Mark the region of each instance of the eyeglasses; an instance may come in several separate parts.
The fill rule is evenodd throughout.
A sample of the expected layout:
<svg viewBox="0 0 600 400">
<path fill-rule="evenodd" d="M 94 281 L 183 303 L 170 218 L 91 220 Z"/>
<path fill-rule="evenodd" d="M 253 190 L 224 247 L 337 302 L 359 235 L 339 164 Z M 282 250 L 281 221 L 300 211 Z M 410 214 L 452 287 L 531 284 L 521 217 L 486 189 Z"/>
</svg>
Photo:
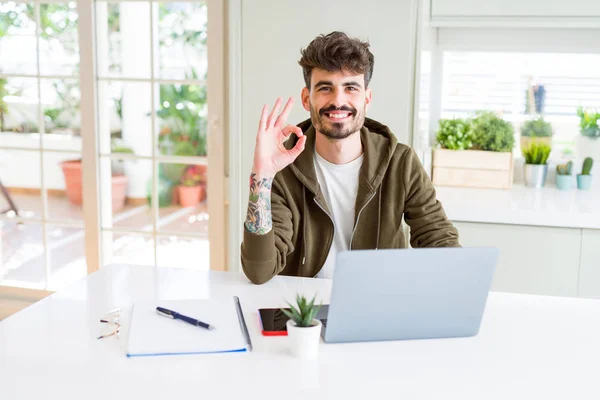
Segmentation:
<svg viewBox="0 0 600 400">
<path fill-rule="evenodd" d="M 99 321 L 104 324 L 102 327 L 102 334 L 96 339 L 100 339 L 115 335 L 118 337 L 119 332 L 121 328 L 121 320 L 120 320 L 122 309 L 116 308 L 106 313 Z"/>
</svg>

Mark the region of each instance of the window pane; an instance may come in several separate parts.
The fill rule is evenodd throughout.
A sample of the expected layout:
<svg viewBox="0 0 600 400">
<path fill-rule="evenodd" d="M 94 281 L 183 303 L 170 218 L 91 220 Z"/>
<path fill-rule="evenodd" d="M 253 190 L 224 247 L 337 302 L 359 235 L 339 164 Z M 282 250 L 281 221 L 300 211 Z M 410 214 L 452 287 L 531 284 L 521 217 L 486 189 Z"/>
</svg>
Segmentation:
<svg viewBox="0 0 600 400">
<path fill-rule="evenodd" d="M 158 4 L 158 31 L 160 66 L 159 77 L 169 79 L 206 79 L 207 65 L 207 49 L 206 45 L 207 35 L 207 6 L 202 2 L 170 2 Z"/>
<path fill-rule="evenodd" d="M 206 121 L 207 111 L 206 86 L 171 84 L 168 85 L 160 85 L 160 100 L 157 113 L 158 119 L 159 139 L 158 144 L 160 154 L 167 155 L 190 156 L 207 156 L 207 125 Z"/>
<path fill-rule="evenodd" d="M 58 134 L 76 136 L 80 135 L 81 118 L 80 111 L 80 97 L 79 82 L 74 79 L 61 79 L 57 80 L 41 79 L 41 95 L 44 118 L 45 130 L 46 134 Z M 53 140 L 53 137 L 44 137 L 44 145 Z"/>
<path fill-rule="evenodd" d="M 162 237 L 158 237 L 157 250 L 157 265 L 159 266 L 194 269 L 199 270 L 209 270 L 209 244 L 208 239 L 185 238 L 174 236 L 170 236 Z"/>
<path fill-rule="evenodd" d="M 105 265 L 117 263 L 154 266 L 154 241 L 151 236 L 142 236 L 126 234 L 122 234 L 113 232 L 103 232 L 103 245 L 109 253 L 105 257 Z"/>
<path fill-rule="evenodd" d="M 152 232 L 153 228 L 150 200 L 152 191 L 152 162 L 148 160 L 120 160 L 103 157 L 101 165 L 101 183 L 100 190 L 101 194 L 102 220 L 102 226 L 106 229 L 117 227 Z M 110 180 L 107 178 L 110 171 Z"/>
<path fill-rule="evenodd" d="M 99 77 L 151 78 L 150 38 L 150 2 L 109 2 L 97 1 L 96 5 L 98 70 Z"/>
<path fill-rule="evenodd" d="M 138 82 L 101 81 L 98 86 L 99 90 L 99 126 L 101 138 L 100 143 L 100 150 L 103 155 L 115 150 L 124 151 L 138 155 L 147 156 L 152 155 L 152 139 L 151 134 L 152 130 L 151 109 L 151 84 Z"/>
<path fill-rule="evenodd" d="M 57 291 L 86 276 L 87 272 L 85 253 L 85 237 L 84 230 L 80 228 L 58 226 L 54 225 L 48 225 L 47 230 L 50 264 L 50 275 L 48 289 L 53 291 Z"/>
<path fill-rule="evenodd" d="M 1 181 L 8 193 L 13 206 L 17 209 L 17 212 L 11 211 L 4 215 L 10 217 L 17 216 L 25 218 L 42 219 L 42 212 L 40 168 L 41 159 L 38 151 L 14 150 L 4 150 L 0 149 L 0 177 Z M 0 192 L 0 213 L 7 210 L 12 207 L 8 199 Z M 21 134 L 11 134 L 15 135 L 14 139 L 20 139 Z"/>
<path fill-rule="evenodd" d="M 73 75 L 78 73 L 79 63 L 79 54 L 78 33 L 77 29 L 78 23 L 78 16 L 76 8 L 76 2 L 70 2 L 66 3 L 62 3 L 40 4 L 40 22 L 41 26 L 40 43 L 40 74 L 45 75 Z"/>
<path fill-rule="evenodd" d="M 158 168 L 159 174 L 159 213 L 158 230 L 162 231 L 190 233 L 207 235 L 208 229 L 208 217 L 206 204 L 207 190 L 206 192 L 207 167 L 202 165 L 166 163 L 160 163 Z"/>
<path fill-rule="evenodd" d="M 1 251 L 0 258 L 0 285 L 30 288 L 39 289 L 43 289 L 45 285 L 45 262 L 42 227 L 40 224 L 28 223 L 17 223 L 13 221 L 0 220 L 0 247 Z"/>
<path fill-rule="evenodd" d="M 490 110 L 498 112 L 507 120 L 512 122 L 518 137 L 523 122 L 531 117 L 530 111 L 541 115 L 552 124 L 554 132 L 552 157 L 569 157 L 574 146 L 574 142 L 579 133 L 579 120 L 576 109 L 580 106 L 593 109 L 600 107 L 600 60 L 599 54 L 512 53 L 502 52 L 458 52 L 444 52 L 444 68 L 442 104 L 442 118 L 463 117 L 471 115 L 477 110 Z M 529 96 L 530 86 L 533 95 Z"/>
<path fill-rule="evenodd" d="M 44 178 L 48 195 L 48 210 L 49 218 L 56 220 L 72 220 L 83 221 L 83 185 L 81 165 L 81 155 L 77 153 L 66 153 L 52 152 L 48 151 L 43 154 Z"/>
<path fill-rule="evenodd" d="M 2 57 L 0 60 L 0 73 L 13 74 L 30 74 L 34 75 L 37 73 L 36 40 L 36 30 L 33 3 L 0 2 L 0 55 L 10 55 L 10 57 Z"/>
<path fill-rule="evenodd" d="M 22 133 L 39 132 L 38 124 L 39 118 L 39 99 L 37 87 L 37 80 L 30 78 L 0 78 L 0 132 L 13 132 Z M 13 146 L 18 147 L 22 143 L 16 144 L 12 139 L 15 137 L 10 135 L 2 137 L 0 134 L 0 145 Z M 36 139 L 35 147 L 39 149 L 39 143 Z M 4 64 L 0 60 L 0 64 Z"/>
</svg>

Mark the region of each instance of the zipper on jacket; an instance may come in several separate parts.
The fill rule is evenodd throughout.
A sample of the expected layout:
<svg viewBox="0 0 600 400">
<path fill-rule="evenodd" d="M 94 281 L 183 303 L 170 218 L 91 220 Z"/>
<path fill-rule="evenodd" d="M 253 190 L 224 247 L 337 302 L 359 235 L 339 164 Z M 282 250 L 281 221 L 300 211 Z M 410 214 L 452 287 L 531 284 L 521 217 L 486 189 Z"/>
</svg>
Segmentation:
<svg viewBox="0 0 600 400">
<path fill-rule="evenodd" d="M 325 208 L 320 205 L 315 196 L 315 198 L 313 198 L 314 201 L 318 206 L 330 219 L 332 223 L 333 229 L 333 236 L 330 243 L 329 242 L 329 246 L 327 254 L 329 254 L 330 249 L 331 251 L 331 246 L 333 242 L 335 239 L 335 224 L 332 217 L 331 216 L 325 209 Z M 313 278 L 317 276 L 318 274 L 318 273 L 314 275 Z M 327 255 L 326 258 L 327 260 Z"/>
<path fill-rule="evenodd" d="M 352 247 L 353 239 L 356 229 L 358 225 L 359 219 L 362 212 L 370 202 L 375 196 L 377 192 L 373 192 L 375 193 L 369 198 L 365 204 L 359 211 L 355 225 L 351 236 L 350 245 L 350 250 L 352 250 Z"/>
</svg>

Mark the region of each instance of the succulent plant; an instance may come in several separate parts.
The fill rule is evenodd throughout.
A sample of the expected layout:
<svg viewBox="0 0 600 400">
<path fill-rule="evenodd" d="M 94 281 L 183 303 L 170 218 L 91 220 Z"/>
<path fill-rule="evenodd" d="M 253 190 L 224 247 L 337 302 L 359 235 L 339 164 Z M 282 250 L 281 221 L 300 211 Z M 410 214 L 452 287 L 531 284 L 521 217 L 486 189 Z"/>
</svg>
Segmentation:
<svg viewBox="0 0 600 400">
<path fill-rule="evenodd" d="M 527 164 L 541 165 L 546 164 L 550 154 L 551 150 L 551 146 L 544 143 L 533 142 L 527 147 L 522 150 L 524 156 Z"/>
<path fill-rule="evenodd" d="M 316 295 L 309 303 L 304 296 L 297 295 L 296 299 L 297 307 L 296 309 L 292 304 L 288 303 L 290 307 L 290 310 L 284 309 L 280 310 L 288 317 L 295 322 L 298 327 L 308 327 L 312 326 L 312 322 L 320 309 L 322 305 L 315 305 Z"/>
<path fill-rule="evenodd" d="M 573 162 L 571 161 L 569 161 L 569 162 L 565 164 L 557 165 L 557 175 L 572 175 L 573 166 Z"/>
<path fill-rule="evenodd" d="M 596 111 L 588 110 L 584 110 L 582 106 L 577 109 L 577 113 L 580 118 L 580 131 L 581 135 L 595 139 L 600 138 L 600 112 Z"/>
<path fill-rule="evenodd" d="M 581 175 L 590 175 L 591 170 L 593 166 L 593 159 L 589 157 L 588 157 L 584 160 L 583 164 L 582 171 Z"/>
</svg>

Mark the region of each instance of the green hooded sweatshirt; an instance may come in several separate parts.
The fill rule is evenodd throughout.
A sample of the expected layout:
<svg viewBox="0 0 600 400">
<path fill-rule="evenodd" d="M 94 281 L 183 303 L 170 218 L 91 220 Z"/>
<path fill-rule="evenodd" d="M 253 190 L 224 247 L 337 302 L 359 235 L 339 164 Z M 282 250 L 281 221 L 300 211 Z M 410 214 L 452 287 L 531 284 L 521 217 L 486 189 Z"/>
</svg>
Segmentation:
<svg viewBox="0 0 600 400">
<path fill-rule="evenodd" d="M 410 147 L 399 143 L 387 126 L 367 118 L 360 132 L 364 155 L 363 163 L 359 173 L 358 191 L 355 205 L 354 228 L 350 245 L 350 250 L 373 249 L 406 248 L 407 244 L 402 227 L 402 217 L 410 228 L 410 243 L 412 247 L 459 247 L 458 233 L 446 216 L 441 204 L 436 198 L 435 190 L 420 161 Z M 261 235 L 249 232 L 245 228 L 241 252 L 241 260 L 244 272 L 251 281 L 257 284 L 265 283 L 277 274 L 304 277 L 315 277 L 326 261 L 334 236 L 333 220 L 318 182 L 313 161 L 316 132 L 310 119 L 298 124 L 307 137 L 305 149 L 294 162 L 275 175 L 271 197 L 273 229 L 266 234 Z M 294 135 L 284 145 L 289 149 L 294 146 L 298 138 Z"/>
</svg>

